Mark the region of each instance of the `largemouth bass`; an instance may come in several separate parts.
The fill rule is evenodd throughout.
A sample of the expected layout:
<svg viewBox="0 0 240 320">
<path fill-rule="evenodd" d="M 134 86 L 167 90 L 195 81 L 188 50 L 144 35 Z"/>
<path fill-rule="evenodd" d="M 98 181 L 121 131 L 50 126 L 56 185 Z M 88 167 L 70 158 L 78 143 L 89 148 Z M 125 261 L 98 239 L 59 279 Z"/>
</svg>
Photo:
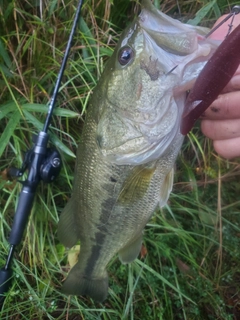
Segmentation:
<svg viewBox="0 0 240 320">
<path fill-rule="evenodd" d="M 215 49 L 215 45 L 202 36 L 207 30 L 186 25 L 168 17 L 158 10 L 148 1 L 143 1 L 142 10 L 138 18 L 124 31 L 114 52 L 107 64 L 90 102 L 80 144 L 78 148 L 72 197 L 61 214 L 58 232 L 60 241 L 67 247 L 72 247 L 80 239 L 81 245 L 79 259 L 68 275 L 63 285 L 63 292 L 75 295 L 87 295 L 98 301 L 102 301 L 107 297 L 108 285 L 107 264 L 117 252 L 122 263 L 129 263 L 137 257 L 141 247 L 143 230 L 158 205 L 165 206 L 172 188 L 173 180 L 173 167 L 184 138 L 180 132 L 180 122 L 186 96 L 186 90 L 190 88 L 206 61 Z"/>
</svg>

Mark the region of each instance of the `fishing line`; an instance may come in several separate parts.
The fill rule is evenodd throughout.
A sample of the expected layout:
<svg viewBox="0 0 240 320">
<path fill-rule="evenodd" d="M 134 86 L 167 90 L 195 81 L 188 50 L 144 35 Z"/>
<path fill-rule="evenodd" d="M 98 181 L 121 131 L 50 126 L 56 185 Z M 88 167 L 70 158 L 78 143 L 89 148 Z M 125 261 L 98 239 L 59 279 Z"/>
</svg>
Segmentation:
<svg viewBox="0 0 240 320">
<path fill-rule="evenodd" d="M 226 36 L 225 35 L 225 39 L 230 33 L 232 29 L 233 25 L 233 23 L 236 13 L 234 12 L 232 16 L 230 24 L 228 25 L 229 27 L 229 29 Z"/>
<path fill-rule="evenodd" d="M 13 278 L 13 271 L 11 267 L 13 256 L 16 246 L 20 244 L 32 207 L 37 187 L 40 181 L 48 183 L 52 182 L 57 177 L 60 172 L 62 162 L 58 151 L 48 148 L 49 136 L 47 132 L 51 121 L 53 111 L 59 91 L 61 82 L 68 58 L 73 38 L 81 12 L 83 0 L 79 0 L 70 34 L 65 52 L 53 92 L 52 97 L 48 105 L 48 111 L 43 130 L 36 135 L 33 136 L 33 147 L 28 151 L 26 153 L 21 169 L 13 168 L 9 170 L 9 174 L 15 177 L 22 177 L 23 173 L 28 169 L 28 174 L 26 180 L 22 181 L 22 189 L 20 193 L 16 211 L 14 217 L 13 223 L 8 242 L 9 242 L 10 246 L 5 266 L 0 269 L 0 309 L 2 308 L 6 295 L 10 288 Z"/>
<path fill-rule="evenodd" d="M 219 23 L 212 29 L 211 30 L 205 37 L 206 38 L 207 38 L 213 33 L 222 25 L 228 20 L 232 17 L 232 20 L 229 26 L 229 28 L 228 32 L 226 36 L 227 37 L 231 31 L 233 24 L 233 22 L 235 15 L 240 13 L 240 5 L 235 5 L 237 6 L 234 6 L 229 14 Z"/>
</svg>

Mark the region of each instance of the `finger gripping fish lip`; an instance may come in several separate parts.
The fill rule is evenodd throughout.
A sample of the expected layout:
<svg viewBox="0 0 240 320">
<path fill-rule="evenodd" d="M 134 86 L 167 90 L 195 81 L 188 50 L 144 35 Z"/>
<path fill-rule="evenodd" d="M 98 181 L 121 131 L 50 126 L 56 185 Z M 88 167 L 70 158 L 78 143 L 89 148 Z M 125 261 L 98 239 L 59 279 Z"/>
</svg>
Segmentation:
<svg viewBox="0 0 240 320">
<path fill-rule="evenodd" d="M 240 63 L 240 25 L 234 29 L 220 45 L 201 71 L 194 85 L 187 98 L 184 111 L 181 122 L 181 132 L 184 136 L 191 130 L 195 122 L 213 102 L 218 96 L 233 76 L 237 69 Z M 196 103 L 197 101 L 201 101 L 201 103 Z"/>
</svg>

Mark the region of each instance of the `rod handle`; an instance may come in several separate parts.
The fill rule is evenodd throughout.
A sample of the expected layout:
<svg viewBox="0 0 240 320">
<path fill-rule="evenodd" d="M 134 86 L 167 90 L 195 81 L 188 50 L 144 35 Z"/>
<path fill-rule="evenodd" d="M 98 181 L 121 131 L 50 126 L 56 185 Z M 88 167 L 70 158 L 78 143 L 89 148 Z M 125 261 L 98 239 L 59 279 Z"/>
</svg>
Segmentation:
<svg viewBox="0 0 240 320">
<path fill-rule="evenodd" d="M 14 218 L 13 224 L 10 235 L 9 239 L 9 243 L 12 245 L 16 246 L 20 243 L 23 236 L 24 231 L 28 221 L 28 218 L 32 208 L 35 193 L 25 187 L 23 187 L 19 198 L 16 212 Z"/>
<path fill-rule="evenodd" d="M 0 304 L 1 306 L 5 298 L 4 294 L 7 293 L 11 285 L 13 273 L 13 270 L 11 269 L 7 269 L 4 268 L 0 269 Z"/>
</svg>

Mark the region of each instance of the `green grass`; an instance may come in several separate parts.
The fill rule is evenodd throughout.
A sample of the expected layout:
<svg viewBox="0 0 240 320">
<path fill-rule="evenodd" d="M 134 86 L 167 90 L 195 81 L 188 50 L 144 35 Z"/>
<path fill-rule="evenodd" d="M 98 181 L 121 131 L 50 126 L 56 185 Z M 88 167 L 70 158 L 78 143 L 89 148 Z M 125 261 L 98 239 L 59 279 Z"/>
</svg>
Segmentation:
<svg viewBox="0 0 240 320">
<path fill-rule="evenodd" d="M 15 279 L 0 313 L 0 319 L 19 320 L 59 319 L 78 320 L 117 319 L 210 320 L 229 320 L 240 319 L 239 293 L 240 267 L 240 220 L 239 211 L 240 207 L 239 162 L 220 159 L 214 152 L 210 141 L 203 137 L 197 126 L 186 140 L 177 161 L 174 188 L 167 206 L 154 214 L 145 231 L 144 246 L 141 257 L 129 265 L 121 265 L 116 256 L 109 265 L 110 282 L 108 299 L 102 304 L 95 304 L 90 299 L 79 297 L 68 297 L 60 293 L 61 284 L 69 268 L 65 249 L 59 242 L 56 235 L 58 216 L 70 197 L 76 148 L 80 139 L 86 108 L 93 89 L 99 78 L 106 60 L 111 54 L 121 31 L 137 13 L 139 4 L 125 0 L 113 1 L 93 0 L 84 2 L 81 21 L 72 46 L 70 58 L 65 71 L 51 128 L 51 145 L 56 145 L 62 155 L 63 168 L 56 182 L 50 185 L 39 184 L 32 212 L 22 244 L 18 247 L 13 264 Z M 0 242 L 0 262 L 3 266 L 8 249 L 8 238 L 21 186 L 17 181 L 7 179 L 7 169 L 11 166 L 21 167 L 23 152 L 31 146 L 32 134 L 42 129 L 47 110 L 46 106 L 54 86 L 68 38 L 76 6 L 73 0 L 2 1 L 0 3 L 0 102 Z M 210 6 L 208 1 L 154 1 L 164 12 L 186 21 L 194 18 L 198 11 L 197 18 L 203 25 L 211 25 L 221 13 L 227 12 L 235 2 L 218 1 Z"/>
</svg>

